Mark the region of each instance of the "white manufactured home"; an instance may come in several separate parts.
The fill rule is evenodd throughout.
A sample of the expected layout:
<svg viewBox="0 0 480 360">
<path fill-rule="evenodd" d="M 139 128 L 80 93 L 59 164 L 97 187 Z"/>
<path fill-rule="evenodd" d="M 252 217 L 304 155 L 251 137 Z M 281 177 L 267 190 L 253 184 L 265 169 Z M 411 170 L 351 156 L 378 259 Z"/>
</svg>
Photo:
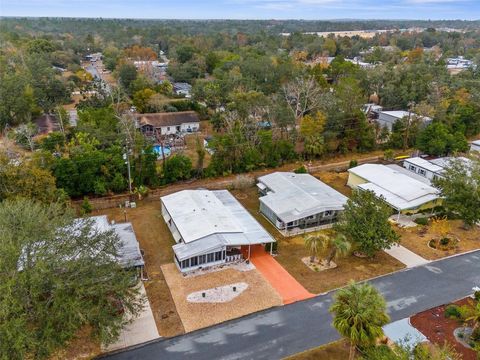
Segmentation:
<svg viewBox="0 0 480 360">
<path fill-rule="evenodd" d="M 185 272 L 191 271 L 199 268 L 237 261 L 243 258 L 249 258 L 251 246 L 255 245 L 275 243 L 274 239 L 233 196 L 226 190 L 184 190 L 161 198 L 162 215 L 171 232 L 174 239 L 177 244 L 172 247 L 174 252 L 174 261 L 180 271 Z"/>
<path fill-rule="evenodd" d="M 347 185 L 353 189 L 357 189 L 365 191 L 372 191 L 377 197 L 382 199 L 393 209 L 399 214 L 414 214 L 423 211 L 433 211 L 434 208 L 441 205 L 442 201 L 439 190 L 433 187 L 426 181 L 421 181 L 417 179 L 417 175 L 409 176 L 407 171 L 395 165 L 391 166 L 387 166 L 379 164 L 364 164 L 348 170 L 349 174 Z"/>
<path fill-rule="evenodd" d="M 260 192 L 260 211 L 276 228 L 286 236 L 308 231 L 331 227 L 337 220 L 338 215 L 343 210 L 348 198 L 309 174 L 299 174 L 287 172 L 275 172 L 258 178 L 257 186 Z"/>
<path fill-rule="evenodd" d="M 480 140 L 476 140 L 472 142 L 470 147 L 470 151 L 475 152 L 473 151 L 480 152 Z"/>
<path fill-rule="evenodd" d="M 463 157 L 443 157 L 429 160 L 418 157 L 414 157 L 403 160 L 403 167 L 411 172 L 416 174 L 426 179 L 430 182 L 435 179 L 440 178 L 444 176 L 445 169 L 451 165 L 453 161 L 459 161 L 466 165 L 467 167 L 472 166 L 471 160 L 467 158 Z"/>
</svg>

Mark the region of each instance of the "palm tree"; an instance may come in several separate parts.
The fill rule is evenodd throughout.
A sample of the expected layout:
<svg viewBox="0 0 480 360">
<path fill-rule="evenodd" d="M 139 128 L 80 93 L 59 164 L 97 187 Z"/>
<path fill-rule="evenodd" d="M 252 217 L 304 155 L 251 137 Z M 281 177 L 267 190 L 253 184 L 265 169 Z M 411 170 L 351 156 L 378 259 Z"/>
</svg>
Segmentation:
<svg viewBox="0 0 480 360">
<path fill-rule="evenodd" d="M 351 248 L 351 244 L 343 234 L 338 234 L 334 237 L 326 236 L 322 243 L 324 249 L 328 250 L 328 254 L 326 258 L 326 264 L 329 268 L 332 260 L 338 256 L 343 256 L 347 255 Z"/>
<path fill-rule="evenodd" d="M 322 245 L 321 245 L 323 240 L 322 239 L 323 234 L 317 236 L 315 235 L 309 235 L 304 239 L 305 243 L 305 245 L 309 251 L 311 256 L 310 257 L 310 261 L 311 263 L 315 262 L 316 256 L 318 252 Z"/>
<path fill-rule="evenodd" d="M 480 300 L 472 310 L 471 316 L 470 316 L 465 320 L 468 321 L 473 321 L 472 336 L 480 336 Z"/>
<path fill-rule="evenodd" d="M 333 325 L 339 333 L 350 341 L 350 349 L 349 360 L 353 360 L 355 353 L 355 348 L 360 345 L 372 345 L 383 333 L 382 327 L 390 321 L 389 317 L 386 313 L 386 303 L 382 295 L 371 285 L 367 283 L 359 284 L 352 282 L 346 287 L 338 291 L 336 295 L 334 304 L 330 307 L 330 312 L 334 314 Z"/>
<path fill-rule="evenodd" d="M 328 254 L 326 258 L 326 262 L 328 267 L 330 266 L 332 260 L 339 255 L 345 255 L 350 251 L 351 245 L 344 235 L 339 234 L 334 237 L 322 233 L 315 235 L 310 235 L 305 238 L 305 245 L 309 250 L 311 255 L 310 262 L 314 262 L 316 255 L 319 251 L 320 247 L 321 248 L 328 250 Z"/>
</svg>

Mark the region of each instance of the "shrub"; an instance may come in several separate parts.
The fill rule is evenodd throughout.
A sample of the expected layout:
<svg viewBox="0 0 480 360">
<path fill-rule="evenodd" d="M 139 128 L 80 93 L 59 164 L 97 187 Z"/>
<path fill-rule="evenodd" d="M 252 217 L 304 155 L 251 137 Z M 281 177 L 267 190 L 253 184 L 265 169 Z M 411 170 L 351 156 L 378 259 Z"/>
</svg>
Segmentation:
<svg viewBox="0 0 480 360">
<path fill-rule="evenodd" d="M 458 306 L 456 305 L 449 305 L 445 310 L 444 314 L 446 318 L 448 318 L 461 319 L 462 315 L 460 310 Z"/>
<path fill-rule="evenodd" d="M 82 214 L 88 214 L 92 212 L 93 210 L 93 208 L 91 204 L 88 199 L 88 197 L 84 197 L 84 198 L 81 205 L 81 210 Z"/>
<path fill-rule="evenodd" d="M 480 342 L 480 327 L 478 327 L 472 332 L 471 336 L 471 340 L 473 340 L 475 342 Z"/>
<path fill-rule="evenodd" d="M 440 239 L 440 244 L 443 246 L 445 246 L 449 244 L 450 240 L 449 238 L 445 237 L 444 237 Z"/>
<path fill-rule="evenodd" d="M 350 159 L 349 168 L 353 168 L 357 166 L 358 166 L 358 161 L 354 159 L 352 159 L 351 161 Z"/>
<path fill-rule="evenodd" d="M 308 173 L 308 172 L 305 166 L 303 165 L 298 168 L 294 170 L 294 173 L 299 174 L 304 174 Z"/>
<path fill-rule="evenodd" d="M 384 156 L 384 160 L 388 161 L 392 161 L 394 158 L 394 151 L 391 149 L 387 149 L 386 151 L 385 149 Z"/>
<path fill-rule="evenodd" d="M 414 220 L 415 223 L 419 225 L 423 225 L 424 226 L 428 224 L 428 218 L 424 217 L 420 218 L 418 218 Z"/>
</svg>

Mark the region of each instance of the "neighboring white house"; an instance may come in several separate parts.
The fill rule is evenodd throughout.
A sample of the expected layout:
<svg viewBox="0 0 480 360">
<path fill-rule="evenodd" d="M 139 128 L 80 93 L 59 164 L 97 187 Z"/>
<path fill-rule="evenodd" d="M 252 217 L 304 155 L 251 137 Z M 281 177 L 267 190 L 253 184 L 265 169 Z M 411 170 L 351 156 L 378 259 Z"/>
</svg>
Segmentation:
<svg viewBox="0 0 480 360">
<path fill-rule="evenodd" d="M 411 172 L 419 175 L 425 178 L 430 181 L 442 177 L 445 170 L 450 164 L 453 160 L 462 161 L 466 166 L 471 166 L 471 160 L 467 158 L 463 157 L 443 157 L 429 160 L 418 157 L 414 157 L 403 160 L 403 167 Z"/>
<path fill-rule="evenodd" d="M 177 244 L 172 247 L 174 252 L 174 261 L 180 271 L 185 272 L 209 266 L 236 261 L 242 259 L 242 251 L 246 254 L 250 254 L 250 246 L 275 242 L 274 238 L 261 226 L 227 190 L 183 190 L 167 196 L 161 197 L 161 207 L 162 215 L 171 232 L 174 239 Z"/>
<path fill-rule="evenodd" d="M 192 111 L 185 111 L 181 112 L 150 113 L 146 114 L 135 114 L 137 126 L 146 136 L 163 135 L 168 135 L 194 132 L 198 131 L 200 127 L 200 120 L 196 112 Z"/>
<path fill-rule="evenodd" d="M 348 198 L 309 174 L 298 174 L 287 172 L 276 172 L 258 178 L 257 186 L 260 192 L 260 212 L 268 219 L 285 235 L 293 235 L 298 232 L 309 231 L 331 227 L 336 221 L 339 214 L 343 210 Z"/>
<path fill-rule="evenodd" d="M 399 213 L 415 213 L 433 208 L 437 206 L 441 205 L 441 199 L 439 195 L 439 191 L 427 183 L 420 181 L 394 168 L 388 166 L 377 164 L 365 164 L 349 169 L 349 177 L 347 185 L 354 189 L 367 190 L 373 191 L 377 197 L 382 197 L 393 209 Z"/>
<path fill-rule="evenodd" d="M 472 142 L 470 147 L 470 151 L 475 151 L 480 152 L 480 140 L 476 140 Z"/>
<path fill-rule="evenodd" d="M 431 161 L 418 157 L 414 157 L 412 158 L 408 158 L 403 161 L 403 167 L 408 170 L 419 175 L 424 177 L 430 181 L 441 176 L 441 174 L 444 170 L 444 168 L 438 165 Z"/>
<path fill-rule="evenodd" d="M 401 111 L 380 111 L 377 121 L 382 128 L 386 127 L 390 131 L 392 131 L 393 124 L 397 121 L 405 118 L 409 118 L 414 119 L 415 117 L 421 119 L 424 124 L 426 125 L 432 121 L 432 118 L 420 116 L 414 113 L 411 113 L 407 111 L 399 110 Z"/>
<path fill-rule="evenodd" d="M 80 231 L 83 222 L 87 220 L 93 220 L 92 230 L 99 233 L 106 232 L 112 230 L 115 232 L 118 237 L 119 241 L 117 249 L 118 257 L 114 260 L 121 266 L 126 269 L 130 269 L 134 268 L 139 270 L 142 279 L 143 277 L 144 260 L 131 223 L 110 224 L 106 215 L 96 216 L 88 218 L 81 218 L 75 219 L 72 225 L 66 229 L 69 232 L 73 232 Z M 19 264 L 19 270 L 23 269 L 23 261 L 26 254 L 24 254 L 20 257 Z M 102 251 L 102 249 L 92 249 L 92 257 L 95 251 Z M 34 249 L 30 251 L 30 256 L 34 255 Z M 41 241 L 37 245 L 42 246 Z"/>
</svg>

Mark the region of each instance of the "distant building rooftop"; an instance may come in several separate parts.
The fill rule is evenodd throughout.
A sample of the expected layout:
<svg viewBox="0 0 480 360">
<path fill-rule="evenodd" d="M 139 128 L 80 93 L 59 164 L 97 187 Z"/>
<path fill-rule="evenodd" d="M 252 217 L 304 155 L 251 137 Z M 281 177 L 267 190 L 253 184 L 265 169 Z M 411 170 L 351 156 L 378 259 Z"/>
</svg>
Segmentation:
<svg viewBox="0 0 480 360">
<path fill-rule="evenodd" d="M 156 113 L 136 114 L 134 115 L 136 119 L 139 126 L 150 125 L 154 127 L 175 126 L 187 123 L 198 123 L 200 120 L 197 113 L 194 111 L 183 111 L 181 112 L 170 112 Z"/>
</svg>

